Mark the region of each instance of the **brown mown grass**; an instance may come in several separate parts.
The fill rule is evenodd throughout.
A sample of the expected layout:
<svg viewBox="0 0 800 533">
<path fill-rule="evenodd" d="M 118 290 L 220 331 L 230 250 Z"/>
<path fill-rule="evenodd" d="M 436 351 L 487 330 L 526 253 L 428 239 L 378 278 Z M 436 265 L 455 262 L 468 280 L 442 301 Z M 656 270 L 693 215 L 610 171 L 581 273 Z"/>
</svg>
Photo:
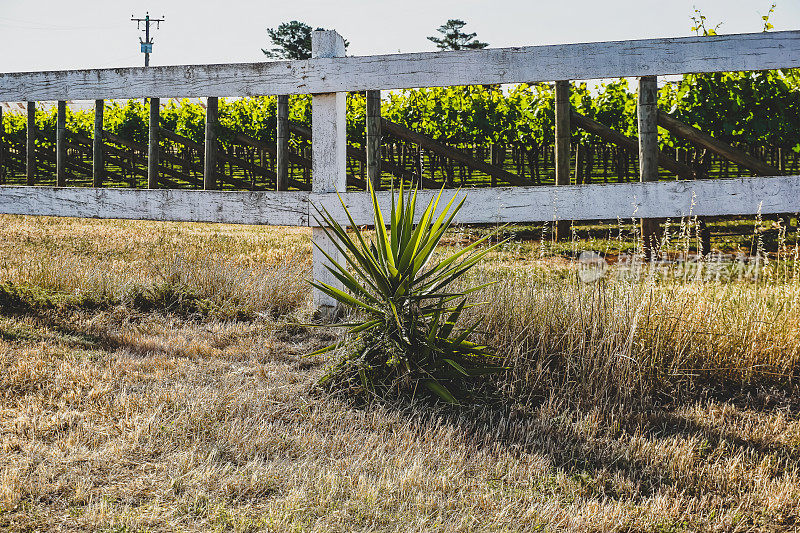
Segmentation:
<svg viewBox="0 0 800 533">
<path fill-rule="evenodd" d="M 650 276 L 583 283 L 576 276 L 574 262 L 504 249 L 475 275 L 500 281 L 484 294 L 482 335 L 513 363 L 513 370 L 496 382 L 500 392 L 490 404 L 455 409 L 427 404 L 359 406 L 322 394 L 312 386 L 324 370 L 324 361 L 301 356 L 333 338 L 333 331 L 295 325 L 309 319 L 310 244 L 305 230 L 208 225 L 0 217 L 0 283 L 7 282 L 0 303 L 0 531 L 65 531 L 791 531 L 800 530 L 800 441 L 798 281 L 779 261 L 757 281 L 722 282 Z"/>
</svg>

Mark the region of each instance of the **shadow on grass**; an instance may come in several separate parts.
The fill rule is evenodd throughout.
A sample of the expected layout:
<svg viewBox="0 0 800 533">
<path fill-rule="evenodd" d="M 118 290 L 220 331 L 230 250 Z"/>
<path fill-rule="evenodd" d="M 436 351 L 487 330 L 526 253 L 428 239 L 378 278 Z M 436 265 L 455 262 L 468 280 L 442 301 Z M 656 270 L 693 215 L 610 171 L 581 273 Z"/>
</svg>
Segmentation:
<svg viewBox="0 0 800 533">
<path fill-rule="evenodd" d="M 513 455 L 534 454 L 547 459 L 553 473 L 560 472 L 576 482 L 583 497 L 641 502 L 658 494 L 677 494 L 700 498 L 714 496 L 730 501 L 731 508 L 737 506 L 742 493 L 757 493 L 766 480 L 771 481 L 800 470 L 800 441 L 788 444 L 769 433 L 746 431 L 737 418 L 725 420 L 707 414 L 699 417 L 693 407 L 715 406 L 711 412 L 728 407 L 741 418 L 773 414 L 780 410 L 788 414 L 789 421 L 798 419 L 800 412 L 790 410 L 800 391 L 785 391 L 779 403 L 765 408 L 761 400 L 754 397 L 749 405 L 739 392 L 726 400 L 690 400 L 665 407 L 639 407 L 614 406 L 613 413 L 600 409 L 590 412 L 581 412 L 555 397 L 549 402 L 527 412 L 504 403 L 496 403 L 480 406 L 449 407 L 430 403 L 393 402 L 389 407 L 398 410 L 406 420 L 424 427 L 449 425 L 477 448 L 504 451 Z M 800 510 L 780 518 L 792 524 L 800 524 Z"/>
</svg>

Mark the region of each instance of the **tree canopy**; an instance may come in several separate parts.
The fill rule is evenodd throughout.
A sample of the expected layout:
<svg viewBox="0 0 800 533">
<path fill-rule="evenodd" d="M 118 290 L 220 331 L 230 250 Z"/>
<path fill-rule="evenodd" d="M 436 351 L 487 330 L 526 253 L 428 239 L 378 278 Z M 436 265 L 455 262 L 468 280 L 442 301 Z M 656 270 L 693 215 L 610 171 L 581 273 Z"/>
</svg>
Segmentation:
<svg viewBox="0 0 800 533">
<path fill-rule="evenodd" d="M 268 28 L 267 32 L 272 43 L 273 47 L 269 49 L 262 48 L 262 52 L 270 58 L 293 60 L 302 60 L 311 58 L 312 47 L 311 42 L 312 27 L 300 21 L 294 20 L 293 21 L 282 23 L 276 28 Z M 349 41 L 345 40 L 345 49 L 349 45 Z M 316 31 L 325 30 L 322 28 L 316 28 Z"/>
<path fill-rule="evenodd" d="M 482 49 L 487 47 L 488 43 L 476 40 L 477 33 L 466 33 L 462 31 L 467 22 L 457 19 L 449 19 L 446 23 L 440 26 L 437 30 L 443 37 L 431 36 L 426 38 L 435 43 L 440 50 Z"/>
</svg>

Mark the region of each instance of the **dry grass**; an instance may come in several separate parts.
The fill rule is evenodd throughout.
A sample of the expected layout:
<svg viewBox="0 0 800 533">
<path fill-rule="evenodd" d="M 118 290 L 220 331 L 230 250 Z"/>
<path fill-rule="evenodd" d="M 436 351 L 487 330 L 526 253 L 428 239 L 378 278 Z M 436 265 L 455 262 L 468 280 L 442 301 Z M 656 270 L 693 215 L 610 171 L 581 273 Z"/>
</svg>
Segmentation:
<svg viewBox="0 0 800 533">
<path fill-rule="evenodd" d="M 482 295 L 489 304 L 478 310 L 484 322 L 487 343 L 496 347 L 514 363 L 513 377 L 506 380 L 512 387 L 515 395 L 534 396 L 543 401 L 555 390 L 582 407 L 597 405 L 627 409 L 633 403 L 682 400 L 701 393 L 773 388 L 795 392 L 800 391 L 800 284 L 791 279 L 750 282 L 660 281 L 653 277 L 631 280 L 605 279 L 595 283 L 584 283 L 573 273 L 561 279 L 533 268 L 500 275 L 500 282 Z"/>
<path fill-rule="evenodd" d="M 166 287 L 208 300 L 221 319 L 239 313 L 272 312 L 282 314 L 306 305 L 308 298 L 306 279 L 310 272 L 310 246 L 308 230 L 296 228 L 249 227 L 245 230 L 237 226 L 129 221 L 106 221 L 37 217 L 3 216 L 0 245 L 0 280 L 22 283 L 61 293 L 108 298 L 114 302 L 123 301 L 138 293 L 156 294 Z"/>
<path fill-rule="evenodd" d="M 310 331 L 289 323 L 308 314 L 309 245 L 307 232 L 286 229 L 0 217 L 0 279 L 68 294 L 103 295 L 109 304 L 90 309 L 72 305 L 0 316 L 0 531 L 205 531 L 794 531 L 800 529 L 800 409 L 797 399 L 798 284 L 784 277 L 763 283 L 720 284 L 609 281 L 603 286 L 574 282 L 574 272 L 532 259 L 502 257 L 478 275 L 502 279 L 490 295 L 486 326 L 495 344 L 517 363 L 514 372 L 501 384 L 516 402 L 496 406 L 453 409 L 425 406 L 359 408 L 312 390 L 322 364 L 300 356 L 331 337 L 327 330 Z M 170 312 L 145 312 L 132 305 L 131 292 L 167 285 L 214 303 L 213 312 L 188 320 Z M 244 307 L 247 320 L 232 320 Z"/>
</svg>

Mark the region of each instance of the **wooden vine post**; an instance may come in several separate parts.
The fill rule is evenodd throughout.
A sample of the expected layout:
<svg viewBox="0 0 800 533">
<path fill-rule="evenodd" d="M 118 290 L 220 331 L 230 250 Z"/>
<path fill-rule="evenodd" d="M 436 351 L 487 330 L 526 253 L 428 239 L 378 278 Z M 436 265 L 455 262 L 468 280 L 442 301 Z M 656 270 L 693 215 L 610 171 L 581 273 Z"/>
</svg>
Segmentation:
<svg viewBox="0 0 800 533">
<path fill-rule="evenodd" d="M 56 138 L 56 184 L 59 188 L 66 186 L 66 174 L 65 170 L 66 158 L 65 133 L 66 133 L 66 102 L 60 99 L 57 103 Z"/>
<path fill-rule="evenodd" d="M 289 160 L 290 156 L 289 151 L 289 95 L 277 95 L 276 123 L 276 189 L 279 191 L 286 191 L 289 187 Z"/>
<path fill-rule="evenodd" d="M 35 184 L 36 167 L 35 150 L 36 129 L 35 118 L 35 101 L 27 101 L 27 116 L 26 139 L 26 184 L 30 186 Z"/>
<path fill-rule="evenodd" d="M 158 188 L 159 172 L 159 133 L 160 111 L 160 98 L 150 98 L 149 125 L 148 162 L 148 188 L 153 189 Z"/>
<path fill-rule="evenodd" d="M 372 184 L 375 190 L 380 190 L 381 186 L 381 139 L 382 135 L 381 126 L 381 90 L 368 90 L 366 93 L 366 154 L 367 178 Z"/>
<path fill-rule="evenodd" d="M 316 93 L 312 95 L 312 193 L 331 193 L 346 191 L 346 92 L 333 92 L 331 93 Z M 325 266 L 329 262 L 323 251 L 339 263 L 344 264 L 342 255 L 321 227 L 313 226 L 312 235 L 315 246 L 313 253 L 313 279 L 344 290 L 342 283 L 331 274 Z M 312 36 L 312 57 L 317 58 L 343 57 L 345 53 L 344 39 L 335 31 L 313 31 Z M 332 314 L 336 308 L 338 301 L 314 288 L 313 297 L 315 306 L 324 314 Z"/>
<path fill-rule="evenodd" d="M 104 144 L 103 133 L 104 111 L 104 100 L 100 99 L 95 100 L 95 115 L 93 137 L 92 162 L 93 187 L 102 187 L 104 179 L 104 155 L 103 150 Z"/>
<path fill-rule="evenodd" d="M 490 161 L 491 165 L 496 166 L 502 168 L 502 164 L 500 161 L 500 151 L 498 143 L 492 143 L 490 146 Z M 492 187 L 497 187 L 497 181 L 496 176 L 492 175 L 490 182 Z"/>
<path fill-rule="evenodd" d="M 642 76 L 639 81 L 639 87 L 637 105 L 637 114 L 639 138 L 639 154 L 640 182 L 658 182 L 659 174 L 658 158 L 659 154 L 657 120 L 658 111 L 657 106 L 658 95 L 657 80 L 656 76 Z M 646 259 L 651 259 L 658 246 L 659 221 L 655 219 L 642 219 L 641 230 L 643 249 Z"/>
<path fill-rule="evenodd" d="M 585 149 L 580 142 L 576 144 L 575 153 L 575 184 L 578 185 L 583 184 L 584 176 L 583 168 L 585 157 L 584 153 Z"/>
<path fill-rule="evenodd" d="M 570 145 L 571 137 L 570 114 L 570 81 L 556 81 L 555 86 L 555 185 L 570 185 Z M 570 225 L 569 220 L 561 220 L 556 212 L 555 228 L 555 238 L 560 241 L 569 235 Z"/>
<path fill-rule="evenodd" d="M 207 190 L 213 190 L 217 189 L 216 171 L 217 148 L 216 150 L 216 133 L 218 118 L 218 97 L 207 97 L 205 129 L 203 180 L 203 187 Z"/>
</svg>

